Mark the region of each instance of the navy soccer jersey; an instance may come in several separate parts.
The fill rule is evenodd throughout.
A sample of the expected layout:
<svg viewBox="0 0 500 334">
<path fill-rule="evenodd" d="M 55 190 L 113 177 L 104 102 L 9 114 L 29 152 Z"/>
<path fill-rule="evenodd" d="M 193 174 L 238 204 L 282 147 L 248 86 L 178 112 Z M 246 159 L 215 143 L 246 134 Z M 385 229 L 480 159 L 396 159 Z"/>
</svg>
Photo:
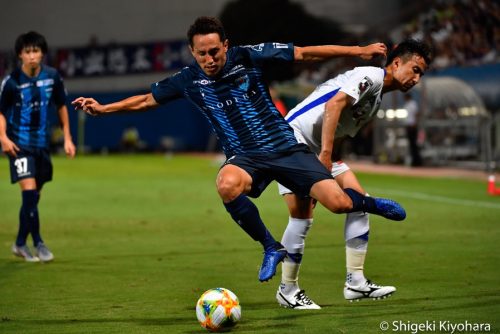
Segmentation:
<svg viewBox="0 0 500 334">
<path fill-rule="evenodd" d="M 267 62 L 292 62 L 294 58 L 294 49 L 293 44 L 267 43 L 257 45 L 233 47 L 228 50 L 226 63 L 220 73 L 215 77 L 210 77 L 206 75 L 196 62 L 170 77 L 156 83 L 151 86 L 153 96 L 158 103 L 162 104 L 177 98 L 185 97 L 204 113 L 209 120 L 221 143 L 226 156 L 249 154 L 263 154 L 287 151 L 297 144 L 293 131 L 277 110 L 272 101 L 267 87 L 262 80 L 262 66 Z"/>
<path fill-rule="evenodd" d="M 3 80 L 1 88 L 0 99 L 0 111 L 4 113 L 8 118 L 7 135 L 12 141 L 21 146 L 30 147 L 47 148 L 49 145 L 49 113 L 64 104 L 66 99 L 66 94 L 62 80 L 56 69 L 43 65 L 38 76 L 33 78 L 29 77 L 19 68 L 15 70 Z"/>
</svg>

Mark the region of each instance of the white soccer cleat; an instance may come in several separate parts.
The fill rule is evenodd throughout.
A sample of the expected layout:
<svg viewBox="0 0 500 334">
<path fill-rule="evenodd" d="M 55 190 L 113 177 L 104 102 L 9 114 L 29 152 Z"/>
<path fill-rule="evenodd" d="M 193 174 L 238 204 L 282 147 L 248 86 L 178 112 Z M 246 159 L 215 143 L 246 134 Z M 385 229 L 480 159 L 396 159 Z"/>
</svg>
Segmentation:
<svg viewBox="0 0 500 334">
<path fill-rule="evenodd" d="M 31 251 L 27 245 L 19 246 L 18 246 L 14 243 L 12 246 L 11 250 L 13 254 L 19 257 L 23 257 L 26 262 L 38 262 L 41 260 L 37 257 L 32 255 Z"/>
<path fill-rule="evenodd" d="M 40 242 L 37 246 L 36 249 L 36 253 L 41 262 L 48 262 L 53 260 L 54 259 L 54 255 L 52 253 L 47 247 L 44 243 Z"/>
<path fill-rule="evenodd" d="M 362 299 L 372 298 L 373 300 L 384 299 L 392 295 L 396 290 L 396 288 L 392 286 L 380 286 L 368 280 L 363 284 L 359 285 L 351 285 L 346 282 L 343 290 L 345 299 L 349 301 L 358 301 Z"/>
<path fill-rule="evenodd" d="M 276 294 L 276 298 L 279 304 L 284 307 L 294 309 L 300 310 L 313 309 L 321 309 L 321 307 L 315 303 L 306 295 L 304 290 L 297 290 L 286 296 L 279 287 Z"/>
</svg>

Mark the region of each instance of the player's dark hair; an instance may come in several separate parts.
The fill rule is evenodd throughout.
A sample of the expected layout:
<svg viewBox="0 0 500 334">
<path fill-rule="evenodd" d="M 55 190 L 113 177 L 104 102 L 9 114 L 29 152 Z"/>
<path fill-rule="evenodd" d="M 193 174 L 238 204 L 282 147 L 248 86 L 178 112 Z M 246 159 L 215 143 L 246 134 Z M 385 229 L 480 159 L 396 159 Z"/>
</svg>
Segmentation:
<svg viewBox="0 0 500 334">
<path fill-rule="evenodd" d="M 190 27 L 187 34 L 189 42 L 191 47 L 193 46 L 193 37 L 199 34 L 204 35 L 212 33 L 217 33 L 222 41 L 226 40 L 225 32 L 222 23 L 215 17 L 202 16 L 197 18 L 193 24 Z"/>
<path fill-rule="evenodd" d="M 20 35 L 16 40 L 15 44 L 15 48 L 16 56 L 20 54 L 24 48 L 29 47 L 36 47 L 40 48 L 43 54 L 46 54 L 48 50 L 48 46 L 44 36 L 34 31 L 31 31 Z"/>
<path fill-rule="evenodd" d="M 401 58 L 404 62 L 408 61 L 412 56 L 416 54 L 422 57 L 428 66 L 429 66 L 432 61 L 432 50 L 430 46 L 423 42 L 419 40 L 411 39 L 407 39 L 402 42 L 395 47 L 388 55 L 387 59 L 386 66 L 392 63 L 393 59 L 397 57 Z"/>
</svg>

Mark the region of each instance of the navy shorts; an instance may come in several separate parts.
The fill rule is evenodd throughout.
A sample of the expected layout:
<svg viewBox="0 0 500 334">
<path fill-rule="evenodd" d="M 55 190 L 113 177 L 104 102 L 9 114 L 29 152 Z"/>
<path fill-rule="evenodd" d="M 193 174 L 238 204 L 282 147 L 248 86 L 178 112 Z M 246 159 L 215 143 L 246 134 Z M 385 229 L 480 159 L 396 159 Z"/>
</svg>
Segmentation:
<svg viewBox="0 0 500 334">
<path fill-rule="evenodd" d="M 227 159 L 223 166 L 229 164 L 235 165 L 245 170 L 252 178 L 252 184 L 251 191 L 246 195 L 255 198 L 259 197 L 260 195 L 273 180 L 275 180 L 288 188 L 299 196 L 304 197 L 309 196 L 310 190 L 313 185 L 318 182 L 327 179 L 333 179 L 331 172 L 326 169 L 313 152 L 304 144 L 299 144 L 287 152 L 273 153 L 265 155 L 236 155 Z"/>
<path fill-rule="evenodd" d="M 52 180 L 53 170 L 49 150 L 42 148 L 20 148 L 20 152 L 17 152 L 17 157 L 13 157 L 9 156 L 10 165 L 11 183 L 15 183 L 22 179 L 31 178 L 35 178 L 36 182 L 38 188 L 42 188 L 43 184 Z"/>
</svg>

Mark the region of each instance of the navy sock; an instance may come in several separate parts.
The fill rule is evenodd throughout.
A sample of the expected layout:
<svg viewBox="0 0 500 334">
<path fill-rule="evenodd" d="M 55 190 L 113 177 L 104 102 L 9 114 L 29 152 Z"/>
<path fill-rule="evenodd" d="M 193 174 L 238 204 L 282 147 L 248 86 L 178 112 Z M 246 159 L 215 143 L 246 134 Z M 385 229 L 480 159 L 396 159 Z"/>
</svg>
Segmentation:
<svg viewBox="0 0 500 334">
<path fill-rule="evenodd" d="M 225 208 L 230 214 L 234 221 L 249 235 L 255 240 L 260 242 L 263 246 L 265 250 L 268 250 L 276 248 L 277 243 L 271 234 L 267 229 L 260 217 L 258 209 L 248 197 L 242 194 L 232 201 L 228 203 L 224 203 Z"/>
<path fill-rule="evenodd" d="M 39 194 L 37 190 L 26 190 L 22 192 L 23 203 L 22 208 L 23 214 L 21 215 L 21 219 L 24 220 L 24 224 L 29 227 L 29 231 L 33 239 L 33 243 L 35 247 L 41 242 L 43 242 L 40 233 L 40 228 L 38 210 L 37 204 L 39 200 Z"/>
<path fill-rule="evenodd" d="M 29 234 L 29 223 L 25 217 L 24 208 L 22 204 L 19 213 L 19 226 L 18 233 L 16 239 L 16 245 L 19 246 L 23 246 L 26 244 L 26 240 Z"/>
<path fill-rule="evenodd" d="M 371 197 L 363 195 L 352 188 L 348 188 L 343 190 L 351 199 L 353 204 L 353 208 L 348 212 L 355 212 L 360 211 L 372 213 L 376 213 L 377 211 L 375 203 L 375 200 Z"/>
</svg>

